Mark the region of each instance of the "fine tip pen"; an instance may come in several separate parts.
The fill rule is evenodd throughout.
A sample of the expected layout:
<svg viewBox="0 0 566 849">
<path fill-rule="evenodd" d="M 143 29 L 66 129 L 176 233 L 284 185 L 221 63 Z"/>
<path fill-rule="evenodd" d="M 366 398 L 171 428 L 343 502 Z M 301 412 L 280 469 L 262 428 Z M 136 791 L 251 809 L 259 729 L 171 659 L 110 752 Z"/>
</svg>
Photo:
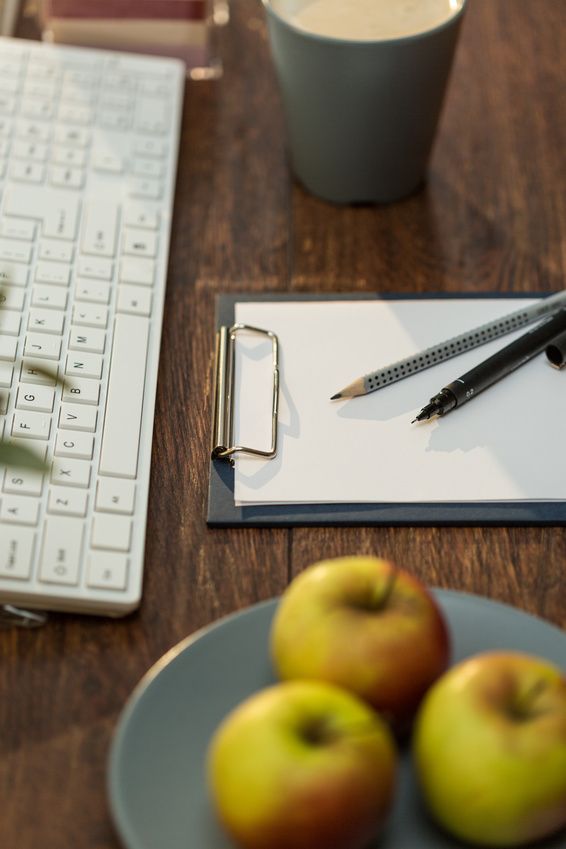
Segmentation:
<svg viewBox="0 0 566 849">
<path fill-rule="evenodd" d="M 566 309 L 562 309 L 555 316 L 550 316 L 523 335 L 475 367 L 440 390 L 420 411 L 412 423 L 427 420 L 435 416 L 442 416 L 475 397 L 482 391 L 501 379 L 540 353 L 557 335 L 566 330 Z"/>
</svg>

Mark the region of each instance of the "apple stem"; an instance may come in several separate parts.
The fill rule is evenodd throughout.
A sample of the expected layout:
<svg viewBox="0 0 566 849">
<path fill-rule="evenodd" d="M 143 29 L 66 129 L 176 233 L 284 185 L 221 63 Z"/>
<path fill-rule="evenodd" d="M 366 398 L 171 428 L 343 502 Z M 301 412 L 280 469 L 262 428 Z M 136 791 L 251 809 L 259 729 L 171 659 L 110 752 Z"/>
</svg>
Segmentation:
<svg viewBox="0 0 566 849">
<path fill-rule="evenodd" d="M 382 609 L 386 607 L 395 586 L 398 576 L 398 572 L 396 569 L 392 569 L 387 578 L 387 582 L 383 591 L 378 599 L 376 599 L 377 603 L 376 609 Z"/>
<path fill-rule="evenodd" d="M 305 742 L 313 746 L 319 746 L 330 745 L 343 739 L 344 731 L 353 737 L 363 738 L 369 734 L 373 734 L 375 729 L 371 723 L 365 722 L 354 723 L 340 726 L 334 726 L 331 721 L 324 717 L 319 717 L 310 722 L 302 731 L 302 737 Z"/>
<path fill-rule="evenodd" d="M 534 701 L 547 687 L 546 681 L 539 679 L 523 694 L 516 701 L 512 708 L 512 713 L 513 717 L 520 721 L 528 719 L 533 715 L 532 707 Z"/>
</svg>

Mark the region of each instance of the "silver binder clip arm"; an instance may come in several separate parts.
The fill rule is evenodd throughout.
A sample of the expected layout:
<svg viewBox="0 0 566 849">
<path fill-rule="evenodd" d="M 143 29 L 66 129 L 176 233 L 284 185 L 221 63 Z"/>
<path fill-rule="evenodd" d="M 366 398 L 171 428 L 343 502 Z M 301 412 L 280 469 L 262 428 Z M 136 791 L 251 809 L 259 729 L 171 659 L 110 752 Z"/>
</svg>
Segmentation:
<svg viewBox="0 0 566 849">
<path fill-rule="evenodd" d="M 273 332 L 240 323 L 229 327 L 223 326 L 218 330 L 216 340 L 216 354 L 213 431 L 212 459 L 230 459 L 236 453 L 243 453 L 270 458 L 275 457 L 277 450 L 277 437 L 279 390 L 279 377 L 278 338 Z M 270 447 L 266 450 L 233 444 L 235 358 L 236 336 L 241 330 L 266 336 L 272 341 L 273 373 L 273 390 L 271 410 L 272 429 Z"/>
</svg>

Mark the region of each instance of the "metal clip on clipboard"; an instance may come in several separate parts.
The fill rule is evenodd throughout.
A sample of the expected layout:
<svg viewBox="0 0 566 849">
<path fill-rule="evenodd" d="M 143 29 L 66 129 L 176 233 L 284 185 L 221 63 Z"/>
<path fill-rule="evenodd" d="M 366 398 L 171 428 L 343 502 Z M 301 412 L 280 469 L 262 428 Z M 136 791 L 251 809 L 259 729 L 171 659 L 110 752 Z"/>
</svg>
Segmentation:
<svg viewBox="0 0 566 849">
<path fill-rule="evenodd" d="M 212 459 L 226 459 L 231 463 L 234 453 L 243 453 L 270 458 L 275 457 L 277 450 L 277 435 L 279 392 L 279 381 L 278 338 L 273 332 L 239 323 L 229 327 L 223 326 L 217 331 L 216 339 L 214 406 L 212 452 Z M 269 337 L 272 343 L 273 370 L 272 419 L 271 444 L 268 450 L 233 444 L 235 359 L 236 337 L 240 330 Z"/>
</svg>

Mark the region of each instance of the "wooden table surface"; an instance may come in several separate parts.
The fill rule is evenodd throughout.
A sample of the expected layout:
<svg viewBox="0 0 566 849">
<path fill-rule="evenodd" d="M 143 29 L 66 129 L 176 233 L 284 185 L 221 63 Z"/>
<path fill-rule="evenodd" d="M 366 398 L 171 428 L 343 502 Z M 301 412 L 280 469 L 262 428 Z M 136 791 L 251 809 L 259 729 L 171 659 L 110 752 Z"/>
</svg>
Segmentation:
<svg viewBox="0 0 566 849">
<path fill-rule="evenodd" d="M 338 208 L 310 197 L 291 179 L 286 158 L 282 111 L 269 56 L 263 11 L 258 0 L 234 0 L 231 23 L 223 35 L 225 74 L 220 82 L 187 84 L 156 410 L 143 603 L 138 613 L 119 621 L 54 614 L 45 628 L 32 632 L 0 630 L 0 847 L 11 849 L 118 849 L 105 796 L 106 759 L 116 719 L 134 685 L 160 655 L 186 635 L 230 612 L 281 593 L 292 577 L 316 559 L 350 553 L 371 553 L 390 557 L 433 585 L 474 592 L 513 604 L 566 628 L 566 529 L 557 527 L 485 528 L 322 528 L 209 530 L 205 524 L 215 295 L 220 292 L 409 292 L 552 291 L 564 287 L 566 258 L 566 125 L 563 95 L 566 77 L 563 0 L 470 0 L 426 188 L 412 198 L 389 207 Z"/>
</svg>

